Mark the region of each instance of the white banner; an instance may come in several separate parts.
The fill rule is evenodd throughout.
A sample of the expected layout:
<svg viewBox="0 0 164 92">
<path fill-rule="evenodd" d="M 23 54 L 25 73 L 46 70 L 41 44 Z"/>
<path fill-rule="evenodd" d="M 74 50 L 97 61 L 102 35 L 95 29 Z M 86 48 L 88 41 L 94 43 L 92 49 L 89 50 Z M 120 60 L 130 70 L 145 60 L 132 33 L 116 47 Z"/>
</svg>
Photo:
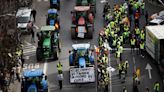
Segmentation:
<svg viewBox="0 0 164 92">
<path fill-rule="evenodd" d="M 71 68 L 70 71 L 70 82 L 73 83 L 84 83 L 91 82 L 95 82 L 95 76 L 94 67 L 89 67 L 85 68 Z"/>
</svg>

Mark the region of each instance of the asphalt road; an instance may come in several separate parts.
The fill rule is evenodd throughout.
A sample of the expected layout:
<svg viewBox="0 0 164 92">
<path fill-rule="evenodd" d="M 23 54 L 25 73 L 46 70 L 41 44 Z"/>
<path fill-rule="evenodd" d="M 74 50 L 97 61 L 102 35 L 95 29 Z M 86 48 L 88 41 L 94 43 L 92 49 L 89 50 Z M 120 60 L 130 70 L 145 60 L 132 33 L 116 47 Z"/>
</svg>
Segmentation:
<svg viewBox="0 0 164 92">
<path fill-rule="evenodd" d="M 44 71 L 48 76 L 49 86 L 50 92 L 96 92 L 96 88 L 95 83 L 85 84 L 70 84 L 69 81 L 69 68 L 68 55 L 68 51 L 71 50 L 71 45 L 74 43 L 81 43 L 90 42 L 92 46 L 97 44 L 97 39 L 99 31 L 99 30 L 103 28 L 103 17 L 102 19 L 103 4 L 99 2 L 102 0 L 97 0 L 96 5 L 97 3 L 97 11 L 96 15 L 95 24 L 94 23 L 95 28 L 94 35 L 92 40 L 86 40 L 88 39 L 82 40 L 72 40 L 70 35 L 71 19 L 71 13 L 70 13 L 75 5 L 75 0 L 60 0 L 61 2 L 61 8 L 59 13 L 60 19 L 61 30 L 60 31 L 60 37 L 62 45 L 62 50 L 60 54 L 60 57 L 58 61 L 39 62 L 36 61 L 36 55 L 35 55 L 37 44 L 35 43 L 31 43 L 31 39 L 30 35 L 24 36 L 24 46 L 25 44 L 24 51 L 24 55 L 26 59 L 25 62 L 26 66 L 31 66 L 29 67 L 24 67 L 27 68 L 25 69 L 34 67 L 35 68 L 40 68 L 44 70 Z M 146 55 L 145 59 L 136 54 L 132 55 L 130 51 L 126 50 L 123 54 L 123 59 L 127 58 L 129 60 L 130 66 L 128 71 L 128 75 L 126 79 L 126 83 L 122 84 L 118 78 L 117 73 L 117 71 L 113 72 L 112 73 L 112 92 L 120 92 L 123 86 L 125 86 L 128 88 L 128 92 L 132 92 L 132 74 L 135 66 L 136 67 L 141 69 L 141 85 L 139 85 L 139 92 L 144 92 L 145 87 L 149 87 L 151 90 L 153 87 L 153 83 L 157 80 L 161 82 L 156 66 L 150 61 L 154 61 L 150 58 L 151 57 Z M 46 24 L 46 19 L 47 11 L 49 8 L 49 4 L 48 0 L 34 0 L 33 5 L 33 6 L 37 11 L 37 16 L 35 25 L 39 28 L 44 25 Z M 63 89 L 59 90 L 57 79 L 57 71 L 56 66 L 59 60 L 63 65 L 64 77 L 63 85 Z M 151 14 L 159 11 L 163 9 L 162 8 L 154 6 L 150 4 L 146 4 L 146 10 Z M 148 72 L 145 68 L 148 62 L 151 65 L 152 69 L 151 73 L 152 75 L 152 79 L 149 79 Z M 116 62 L 114 57 L 112 53 L 111 56 L 111 64 L 113 68 L 116 68 Z M 141 27 L 145 24 L 144 17 L 141 17 L 141 24 L 140 28 Z M 115 5 L 114 0 L 108 0 L 113 7 L 114 3 Z M 40 30 L 38 29 L 34 30 L 36 31 L 36 32 Z M 160 92 L 163 92 L 162 87 Z M 119 1 L 121 0 L 116 0 Z"/>
</svg>

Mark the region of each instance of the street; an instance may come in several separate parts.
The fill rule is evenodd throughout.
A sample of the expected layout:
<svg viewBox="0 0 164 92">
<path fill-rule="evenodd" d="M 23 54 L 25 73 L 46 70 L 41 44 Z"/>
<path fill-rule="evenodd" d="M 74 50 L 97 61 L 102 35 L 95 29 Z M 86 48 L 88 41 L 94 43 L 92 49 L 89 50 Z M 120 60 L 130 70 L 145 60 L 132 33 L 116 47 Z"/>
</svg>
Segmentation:
<svg viewBox="0 0 164 92">
<path fill-rule="evenodd" d="M 72 47 L 70 46 L 74 43 L 90 43 L 92 48 L 93 48 L 95 47 L 93 46 L 98 44 L 97 38 L 98 40 L 98 35 L 100 30 L 103 29 L 103 10 L 104 3 L 100 2 L 104 0 L 97 0 L 96 3 L 97 10 L 95 19 L 94 23 L 94 27 L 95 31 L 93 33 L 93 39 L 81 39 L 73 40 L 72 41 L 70 32 L 71 24 L 71 12 L 74 8 L 75 4 L 75 0 L 60 0 L 61 7 L 59 12 L 60 24 L 61 28 L 60 31 L 61 48 L 61 52 L 59 58 L 59 60 L 55 61 L 37 62 L 36 58 L 37 38 L 35 35 L 35 43 L 31 43 L 31 35 L 25 35 L 23 36 L 24 42 L 23 41 L 24 49 L 24 56 L 25 60 L 24 69 L 38 68 L 43 69 L 44 73 L 49 76 L 48 77 L 49 88 L 50 92 L 103 92 L 100 90 L 97 91 L 96 82 L 95 83 L 83 84 L 70 84 L 69 79 L 69 58 L 68 54 Z M 161 85 L 160 92 L 164 92 L 163 87 L 162 81 L 157 69 L 157 68 L 153 62 L 152 63 L 153 60 L 147 53 L 144 58 L 143 58 L 135 52 L 131 55 L 130 47 L 127 45 L 124 51 L 123 56 L 123 60 L 128 59 L 130 68 L 129 66 L 128 72 L 125 83 L 121 83 L 121 81 L 118 76 L 118 71 L 116 70 L 112 73 L 112 81 L 111 79 L 112 84 L 109 85 L 113 85 L 108 89 L 112 89 L 112 92 L 121 92 L 122 88 L 126 86 L 128 90 L 128 92 L 132 92 L 132 83 L 133 85 L 132 76 L 135 68 L 139 68 L 141 71 L 140 79 L 139 92 L 144 92 L 146 87 L 151 88 L 149 89 L 153 92 L 153 88 L 155 81 L 159 81 Z M 35 26 L 39 27 L 35 29 L 35 33 L 40 31 L 41 26 L 42 26 L 46 25 L 46 21 L 47 11 L 49 8 L 49 0 L 33 0 L 33 5 L 32 7 L 36 9 L 37 13 Z M 63 84 L 63 88 L 61 91 L 59 88 L 57 78 L 57 63 L 60 61 L 63 65 L 63 71 L 64 77 Z M 146 3 L 146 9 L 150 15 L 157 12 L 164 9 L 154 6 L 148 3 Z M 116 60 L 113 53 L 112 55 L 111 53 L 111 65 L 113 68 L 117 69 Z M 145 19 L 143 15 L 140 19 L 140 28 L 142 28 L 145 24 Z M 152 69 L 150 72 L 150 74 L 146 67 L 149 63 Z M 114 4 L 114 0 L 108 0 L 110 4 L 112 8 Z M 121 2 L 116 2 L 119 3 Z"/>
</svg>

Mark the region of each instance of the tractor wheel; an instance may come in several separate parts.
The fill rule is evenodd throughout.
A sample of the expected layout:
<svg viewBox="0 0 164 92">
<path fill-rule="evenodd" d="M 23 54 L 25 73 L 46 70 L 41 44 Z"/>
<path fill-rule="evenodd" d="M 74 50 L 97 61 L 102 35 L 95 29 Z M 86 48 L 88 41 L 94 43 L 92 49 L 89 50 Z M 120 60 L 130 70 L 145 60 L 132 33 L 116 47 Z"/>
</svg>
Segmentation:
<svg viewBox="0 0 164 92">
<path fill-rule="evenodd" d="M 54 48 L 54 50 L 53 54 L 54 60 L 58 60 L 59 56 L 59 52 L 58 49 Z"/>
<path fill-rule="evenodd" d="M 38 61 L 42 61 L 42 53 L 41 48 L 37 48 L 36 53 L 37 62 Z"/>
<path fill-rule="evenodd" d="M 93 28 L 91 27 L 88 28 L 87 38 L 92 39 L 93 37 Z"/>
<path fill-rule="evenodd" d="M 75 28 L 71 28 L 71 38 L 74 39 L 76 38 L 76 35 Z"/>
</svg>

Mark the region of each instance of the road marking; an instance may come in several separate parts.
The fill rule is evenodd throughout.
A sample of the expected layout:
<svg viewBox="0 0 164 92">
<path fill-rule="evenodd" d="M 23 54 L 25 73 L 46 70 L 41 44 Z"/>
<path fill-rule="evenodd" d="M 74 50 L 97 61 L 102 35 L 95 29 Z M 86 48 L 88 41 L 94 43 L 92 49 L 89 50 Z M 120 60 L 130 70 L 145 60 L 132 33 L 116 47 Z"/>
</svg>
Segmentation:
<svg viewBox="0 0 164 92">
<path fill-rule="evenodd" d="M 30 69 L 30 70 L 33 69 L 39 69 L 40 67 L 39 63 L 34 64 L 32 63 L 28 64 L 23 64 L 23 70 Z"/>
<path fill-rule="evenodd" d="M 101 0 L 100 3 L 106 3 L 108 1 L 106 0 Z"/>
<path fill-rule="evenodd" d="M 136 72 L 136 65 L 134 56 L 133 57 L 134 68 L 134 72 Z"/>
<path fill-rule="evenodd" d="M 145 69 L 148 70 L 149 78 L 149 79 L 153 79 L 152 78 L 151 72 L 152 68 L 151 66 L 148 62 Z"/>
<path fill-rule="evenodd" d="M 127 50 L 128 51 L 132 49 L 130 48 L 123 48 L 123 50 Z M 134 48 L 134 50 L 139 50 L 136 48 Z"/>
<path fill-rule="evenodd" d="M 28 55 L 33 54 L 36 52 L 36 46 L 35 46 L 30 43 L 26 41 L 23 42 L 27 45 L 23 45 L 23 54 L 25 55 L 27 55 L 30 54 Z"/>
<path fill-rule="evenodd" d="M 47 59 L 44 64 L 43 71 L 44 74 L 47 75 L 47 68 L 48 66 Z"/>
<path fill-rule="evenodd" d="M 48 2 L 48 0 L 37 0 L 37 2 L 42 2 L 40 1 Z"/>
<path fill-rule="evenodd" d="M 39 27 L 35 25 L 34 25 L 34 29 L 35 27 L 38 31 Z"/>
</svg>

